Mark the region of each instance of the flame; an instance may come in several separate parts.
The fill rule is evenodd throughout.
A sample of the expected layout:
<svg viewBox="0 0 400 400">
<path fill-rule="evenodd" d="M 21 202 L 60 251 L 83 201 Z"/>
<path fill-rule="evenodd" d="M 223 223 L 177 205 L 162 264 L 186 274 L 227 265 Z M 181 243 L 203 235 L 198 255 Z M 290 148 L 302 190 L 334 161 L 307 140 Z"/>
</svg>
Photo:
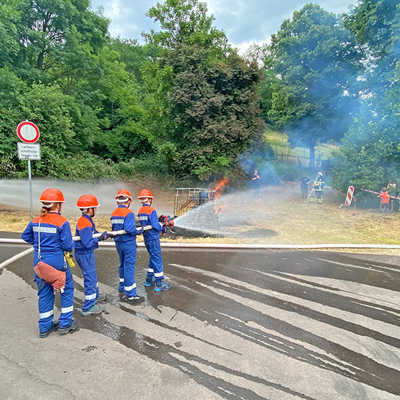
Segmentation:
<svg viewBox="0 0 400 400">
<path fill-rule="evenodd" d="M 227 178 L 223 178 L 215 185 L 214 190 L 215 194 L 214 196 L 214 200 L 216 200 L 219 198 L 220 198 L 224 191 L 225 186 L 228 184 L 229 180 Z"/>
<path fill-rule="evenodd" d="M 216 201 L 221 197 L 223 193 L 225 188 L 229 181 L 227 178 L 223 178 L 219 181 L 218 181 L 214 188 L 214 201 Z M 214 206 L 214 210 L 217 215 L 223 211 L 223 205 L 221 204 L 215 204 Z"/>
</svg>

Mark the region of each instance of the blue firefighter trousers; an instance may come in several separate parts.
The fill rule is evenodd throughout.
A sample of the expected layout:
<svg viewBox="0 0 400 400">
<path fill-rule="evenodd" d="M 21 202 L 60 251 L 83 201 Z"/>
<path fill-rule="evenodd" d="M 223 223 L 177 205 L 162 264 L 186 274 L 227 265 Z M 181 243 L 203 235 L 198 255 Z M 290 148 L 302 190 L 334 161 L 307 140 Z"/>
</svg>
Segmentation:
<svg viewBox="0 0 400 400">
<path fill-rule="evenodd" d="M 97 275 L 96 266 L 96 262 L 94 250 L 90 250 L 82 252 L 75 252 L 75 257 L 81 269 L 84 281 L 84 291 L 85 299 L 82 308 L 83 312 L 88 310 L 95 305 L 97 299 L 99 294 Z"/>
<path fill-rule="evenodd" d="M 54 310 L 54 302 L 55 298 L 54 289 L 50 284 L 40 279 L 35 273 L 35 281 L 38 287 L 38 302 L 40 318 L 39 319 L 39 331 L 42 333 L 47 331 L 52 328 L 53 324 Z M 72 324 L 73 302 L 74 287 L 72 274 L 68 266 L 67 268 L 66 273 L 66 283 L 63 292 L 60 296 L 61 302 L 61 313 L 59 319 L 59 327 L 64 328 L 68 327 Z"/>
<path fill-rule="evenodd" d="M 154 275 L 155 280 L 161 281 L 164 277 L 163 272 L 163 267 L 161 250 L 160 241 L 159 239 L 150 239 L 145 241 L 145 245 L 147 250 L 149 254 L 149 262 L 147 274 L 146 279 L 148 281 L 152 280 Z"/>
<path fill-rule="evenodd" d="M 135 268 L 136 260 L 136 241 L 125 241 L 123 242 L 116 242 L 116 246 L 118 254 L 120 259 L 119 276 L 119 291 L 124 293 L 128 297 L 136 296 Z"/>
</svg>

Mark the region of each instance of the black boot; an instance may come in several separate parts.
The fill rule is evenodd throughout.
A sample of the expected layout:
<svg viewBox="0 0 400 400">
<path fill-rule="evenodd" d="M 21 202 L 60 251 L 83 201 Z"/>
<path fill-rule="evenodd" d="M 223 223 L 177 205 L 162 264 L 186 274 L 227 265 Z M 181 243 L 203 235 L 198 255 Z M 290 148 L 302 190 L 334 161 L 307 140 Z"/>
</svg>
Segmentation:
<svg viewBox="0 0 400 400">
<path fill-rule="evenodd" d="M 40 332 L 39 335 L 40 338 L 45 338 L 51 334 L 49 333 L 51 333 L 58 330 L 59 326 L 59 322 L 58 321 L 54 321 L 53 324 L 53 326 L 48 330 L 44 332 Z"/>
<path fill-rule="evenodd" d="M 59 335 L 66 335 L 66 334 L 75 332 L 79 330 L 80 328 L 78 322 L 75 320 L 73 320 L 70 326 L 63 328 L 59 328 L 58 331 Z"/>
<path fill-rule="evenodd" d="M 136 296 L 128 297 L 124 300 L 129 304 L 133 305 L 137 305 L 143 302 L 144 302 L 144 297 L 135 295 Z"/>
</svg>

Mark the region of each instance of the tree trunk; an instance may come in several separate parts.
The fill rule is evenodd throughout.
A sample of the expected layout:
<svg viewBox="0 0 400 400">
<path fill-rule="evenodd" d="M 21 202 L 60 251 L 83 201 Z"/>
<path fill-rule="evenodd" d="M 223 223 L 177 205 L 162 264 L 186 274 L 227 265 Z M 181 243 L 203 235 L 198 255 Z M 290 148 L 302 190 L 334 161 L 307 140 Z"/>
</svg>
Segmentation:
<svg viewBox="0 0 400 400">
<path fill-rule="evenodd" d="M 309 166 L 311 168 L 315 168 L 315 146 L 314 144 L 310 144 L 309 149 L 310 153 Z"/>
<path fill-rule="evenodd" d="M 42 70 L 43 66 L 44 56 L 44 51 L 43 51 L 39 53 L 37 61 L 37 65 L 38 69 Z"/>
</svg>

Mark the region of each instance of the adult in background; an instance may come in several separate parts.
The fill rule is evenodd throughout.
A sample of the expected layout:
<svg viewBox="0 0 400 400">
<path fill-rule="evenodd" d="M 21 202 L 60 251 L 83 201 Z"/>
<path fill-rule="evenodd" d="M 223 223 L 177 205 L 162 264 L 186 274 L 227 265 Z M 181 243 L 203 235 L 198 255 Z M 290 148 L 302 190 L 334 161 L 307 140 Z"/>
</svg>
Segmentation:
<svg viewBox="0 0 400 400">
<path fill-rule="evenodd" d="M 305 176 L 300 179 L 300 186 L 302 198 L 304 200 L 306 200 L 308 196 L 309 190 L 309 185 L 311 181 L 310 180 L 308 176 Z"/>
<path fill-rule="evenodd" d="M 261 195 L 260 190 L 261 182 L 261 178 L 258 169 L 254 169 L 254 171 L 251 180 L 252 189 L 253 189 L 257 198 L 260 198 Z"/>
<path fill-rule="evenodd" d="M 392 181 L 393 182 L 389 182 L 387 187 L 388 189 L 388 194 L 390 195 L 390 199 L 389 208 L 391 212 L 395 211 L 395 207 L 397 206 L 397 204 L 395 205 L 396 201 L 396 197 L 398 197 L 398 192 L 396 183 Z"/>
<path fill-rule="evenodd" d="M 386 213 L 389 209 L 390 197 L 387 187 L 383 187 L 381 191 L 377 196 L 379 199 L 380 197 L 380 210 L 382 213 Z"/>
<path fill-rule="evenodd" d="M 324 201 L 323 200 L 324 180 L 322 172 L 318 172 L 317 176 L 314 182 L 314 189 L 316 197 L 318 203 L 322 203 Z"/>
<path fill-rule="evenodd" d="M 68 221 L 61 215 L 61 210 L 64 199 L 63 193 L 59 190 L 54 188 L 48 188 L 41 194 L 40 199 L 42 206 L 40 216 L 33 219 L 27 226 L 22 234 L 22 239 L 34 246 L 34 267 L 40 262 L 46 263 L 48 268 L 60 271 L 65 272 L 65 286 L 60 290 L 61 306 L 61 313 L 58 321 L 54 321 L 54 302 L 55 298 L 54 287 L 48 282 L 41 278 L 34 272 L 34 279 L 38 288 L 39 326 L 39 338 L 46 338 L 50 333 L 56 330 L 62 335 L 79 330 L 77 322 L 72 318 L 73 310 L 73 302 L 74 288 L 72 274 L 70 269 L 66 261 L 64 252 L 71 252 L 73 248 L 73 244 L 70 225 Z"/>
</svg>

